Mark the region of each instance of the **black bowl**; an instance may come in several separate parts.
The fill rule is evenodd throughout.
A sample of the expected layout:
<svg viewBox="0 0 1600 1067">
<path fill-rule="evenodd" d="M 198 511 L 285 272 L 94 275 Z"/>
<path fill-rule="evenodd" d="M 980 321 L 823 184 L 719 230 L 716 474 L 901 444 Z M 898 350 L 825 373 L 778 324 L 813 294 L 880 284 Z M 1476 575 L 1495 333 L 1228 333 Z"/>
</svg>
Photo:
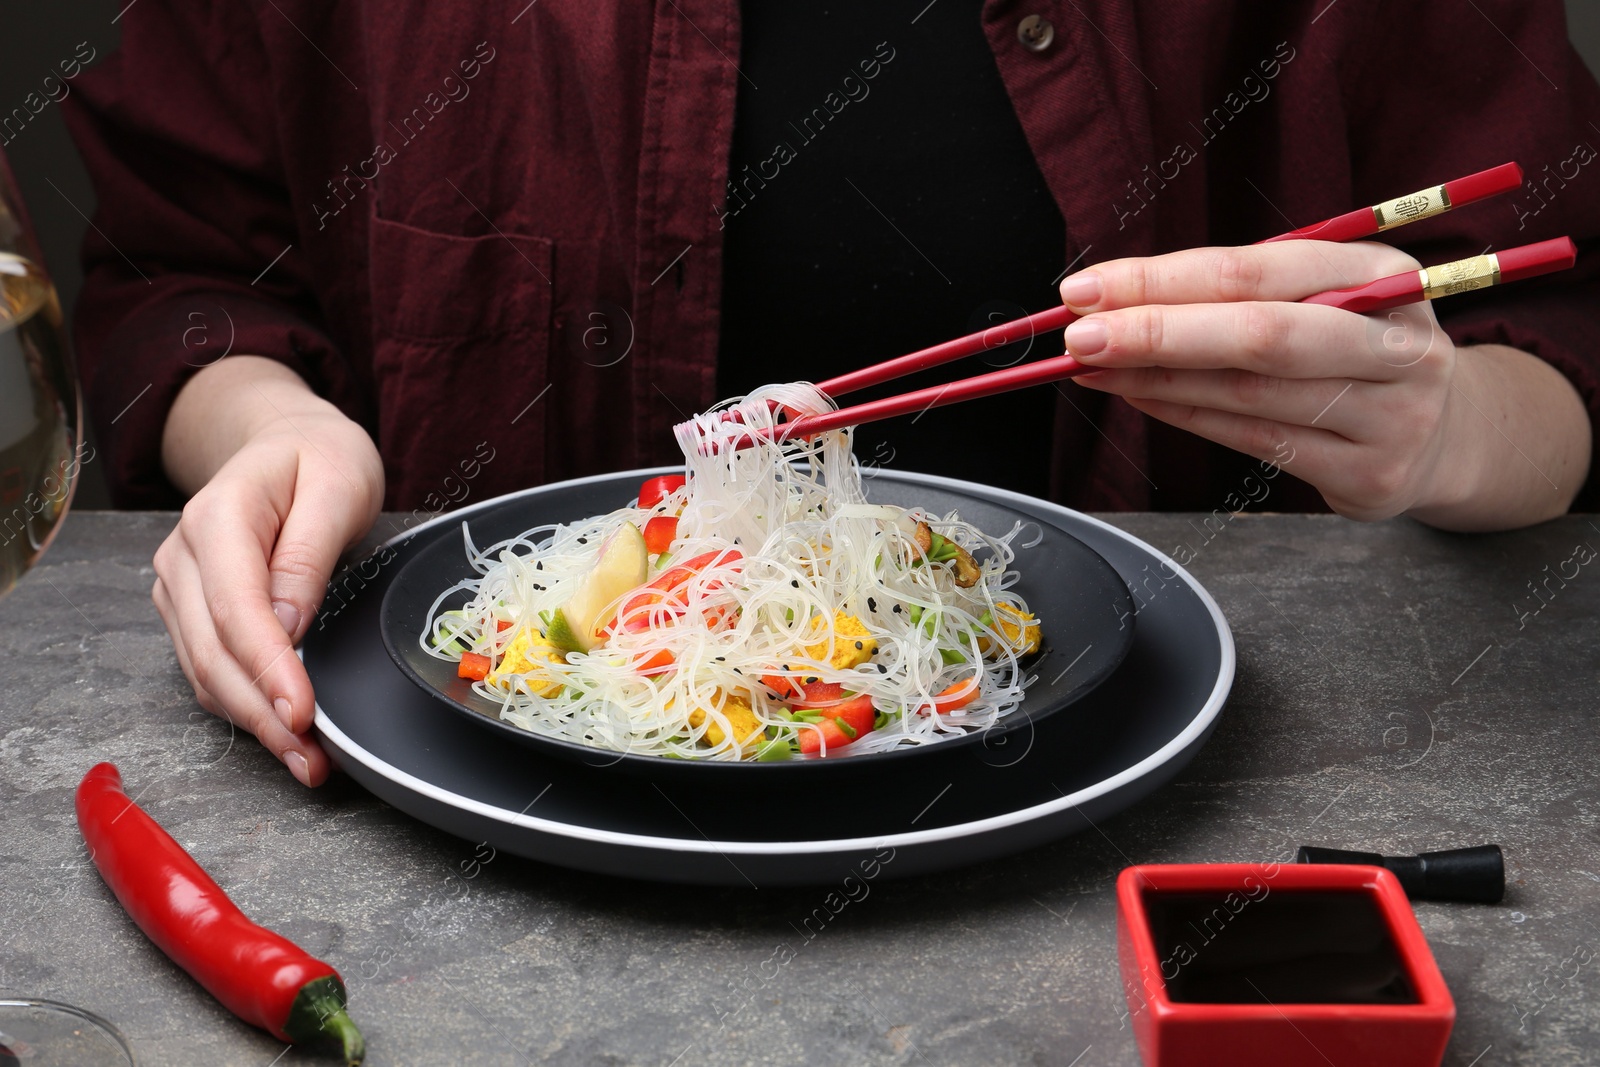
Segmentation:
<svg viewBox="0 0 1600 1067">
<path fill-rule="evenodd" d="M 379 622 L 384 646 L 404 674 L 445 708 L 506 741 L 594 768 L 675 781 L 750 783 L 752 775 L 769 784 L 781 775 L 791 781 L 872 770 L 891 762 L 917 760 L 931 763 L 975 745 L 1003 745 L 1006 737 L 1074 704 L 1111 675 L 1133 646 L 1135 610 L 1127 585 L 1104 558 L 1064 530 L 998 503 L 949 490 L 883 480 L 868 483 L 872 502 L 921 507 L 938 515 L 959 509 L 962 518 L 991 533 L 1007 532 L 1018 521 L 1040 528 L 1041 538 L 1035 547 L 1017 550 L 1018 591 L 1044 623 L 1043 639 L 1052 667 L 1029 686 L 1022 705 L 990 727 L 936 743 L 858 754 L 847 748 L 833 755 L 766 763 L 683 759 L 614 752 L 531 732 L 499 719 L 499 706 L 473 692 L 470 682 L 457 676 L 455 663 L 428 655 L 417 643 L 434 601 L 445 587 L 475 575 L 468 563 L 459 525 L 446 522 L 417 533 L 404 563 L 384 595 Z M 484 547 L 539 525 L 576 521 L 624 506 L 650 470 L 554 485 L 509 499 L 469 519 L 473 542 Z M 456 607 L 470 599 L 464 591 L 443 607 Z"/>
</svg>

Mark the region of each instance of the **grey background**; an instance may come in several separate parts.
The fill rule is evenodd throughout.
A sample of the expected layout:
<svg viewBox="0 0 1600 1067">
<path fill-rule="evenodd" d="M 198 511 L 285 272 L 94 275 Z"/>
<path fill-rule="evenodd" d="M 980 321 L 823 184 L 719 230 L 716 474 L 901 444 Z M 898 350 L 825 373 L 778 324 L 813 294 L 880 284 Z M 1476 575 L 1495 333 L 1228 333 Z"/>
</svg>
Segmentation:
<svg viewBox="0 0 1600 1067">
<path fill-rule="evenodd" d="M 40 231 L 47 263 L 69 316 L 81 281 L 77 252 L 95 201 L 91 187 L 57 109 L 53 104 L 37 117 L 5 150 L 22 187 L 23 196 Z M 117 45 L 118 31 L 112 20 L 129 5 L 127 0 L 50 0 L 44 3 L 9 0 L 0 12 L 0 113 L 8 112 L 51 71 L 58 60 L 71 56 L 79 43 L 87 40 L 101 59 Z M 1572 39 L 1592 70 L 1600 71 L 1600 0 L 1566 0 Z M 98 468 L 87 466 L 75 500 L 78 508 L 109 507 L 109 497 Z"/>
</svg>

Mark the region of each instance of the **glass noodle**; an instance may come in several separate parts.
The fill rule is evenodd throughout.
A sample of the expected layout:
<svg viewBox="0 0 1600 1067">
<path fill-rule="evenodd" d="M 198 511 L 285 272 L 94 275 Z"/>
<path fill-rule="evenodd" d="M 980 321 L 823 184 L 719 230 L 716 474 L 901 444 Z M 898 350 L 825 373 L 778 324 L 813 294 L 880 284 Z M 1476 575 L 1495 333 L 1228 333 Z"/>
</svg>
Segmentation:
<svg viewBox="0 0 1600 1067">
<path fill-rule="evenodd" d="M 951 514 L 942 516 L 867 504 L 848 429 L 779 444 L 765 440 L 783 408 L 794 414 L 827 411 L 832 403 L 811 384 L 770 385 L 679 426 L 688 483 L 651 508 L 625 507 L 581 522 L 541 526 L 480 550 L 462 523 L 467 556 L 477 576 L 443 591 L 433 606 L 421 647 L 437 657 L 456 660 L 465 648 L 498 659 L 524 628 L 544 629 L 624 522 L 642 529 L 652 517 L 681 513 L 667 568 L 713 551 L 721 556 L 689 579 L 676 610 L 649 604 L 636 613 L 651 626 L 618 631 L 588 653 L 573 652 L 527 676 L 496 676 L 474 683 L 475 691 L 500 705 L 502 720 L 539 734 L 622 753 L 728 760 L 751 757 L 752 747 L 739 748 L 722 706 L 731 694 L 747 703 L 771 736 L 783 729 L 818 729 L 787 718 L 788 707 L 762 677 L 841 683 L 846 691 L 871 695 L 881 725 L 836 753 L 844 755 L 931 743 L 990 725 L 1019 706 L 1027 682 L 1015 641 L 997 628 L 1001 603 L 1023 613 L 1028 607 L 1015 592 L 1014 543 L 1021 525 L 995 537 Z M 838 613 L 857 617 L 877 642 L 877 653 L 848 671 L 832 667 L 832 647 L 812 660 L 804 647 L 829 640 Z M 974 555 L 982 574 L 970 588 L 957 587 L 951 567 L 927 561 L 914 540 L 918 521 Z M 954 713 L 930 712 L 937 694 L 977 674 L 981 695 Z M 640 668 L 665 652 L 673 668 L 649 675 Z M 463 608 L 445 611 L 465 589 L 470 598 Z M 752 447 L 732 447 L 747 435 L 758 439 Z M 609 620 L 626 596 L 601 613 Z M 650 577 L 664 573 L 652 560 Z"/>
</svg>

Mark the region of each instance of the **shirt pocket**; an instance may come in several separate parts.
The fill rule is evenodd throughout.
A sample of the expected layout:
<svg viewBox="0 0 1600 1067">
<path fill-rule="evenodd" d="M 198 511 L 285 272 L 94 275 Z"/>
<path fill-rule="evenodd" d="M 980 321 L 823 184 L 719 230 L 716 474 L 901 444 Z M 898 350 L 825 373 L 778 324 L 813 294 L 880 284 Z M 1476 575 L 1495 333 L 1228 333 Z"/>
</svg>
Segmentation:
<svg viewBox="0 0 1600 1067">
<path fill-rule="evenodd" d="M 543 481 L 545 464 L 545 422 L 539 401 L 547 385 L 553 298 L 553 244 L 547 239 L 515 234 L 468 237 L 434 232 L 374 217 L 369 235 L 374 374 L 378 401 L 378 442 L 387 477 L 386 508 L 436 510 L 440 500 L 458 504 Z M 485 453 L 500 460 L 483 463 Z"/>
</svg>

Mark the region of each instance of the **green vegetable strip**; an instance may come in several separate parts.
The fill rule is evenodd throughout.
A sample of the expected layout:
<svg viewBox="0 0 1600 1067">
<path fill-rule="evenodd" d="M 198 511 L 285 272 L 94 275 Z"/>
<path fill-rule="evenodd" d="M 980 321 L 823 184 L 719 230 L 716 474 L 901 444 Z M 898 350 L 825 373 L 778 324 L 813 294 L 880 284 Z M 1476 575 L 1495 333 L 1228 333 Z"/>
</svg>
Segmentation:
<svg viewBox="0 0 1600 1067">
<path fill-rule="evenodd" d="M 765 745 L 756 753 L 755 760 L 763 762 L 767 762 L 787 760 L 793 756 L 794 752 L 788 740 L 775 740 Z"/>
</svg>

